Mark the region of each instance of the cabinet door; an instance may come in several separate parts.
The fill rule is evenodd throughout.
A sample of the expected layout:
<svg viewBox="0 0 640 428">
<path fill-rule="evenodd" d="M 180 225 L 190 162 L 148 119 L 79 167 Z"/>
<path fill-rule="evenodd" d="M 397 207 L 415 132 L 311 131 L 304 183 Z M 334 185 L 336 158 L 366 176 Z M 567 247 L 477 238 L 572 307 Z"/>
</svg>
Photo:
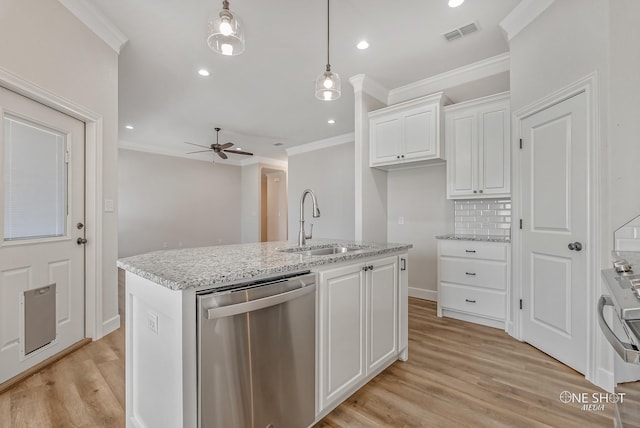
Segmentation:
<svg viewBox="0 0 640 428">
<path fill-rule="evenodd" d="M 398 266 L 397 257 L 389 257 L 371 263 L 372 269 L 367 272 L 367 324 L 367 373 L 374 371 L 389 358 L 397 354 L 398 340 L 397 336 L 398 328 L 398 295 L 399 291 L 398 280 Z"/>
<path fill-rule="evenodd" d="M 479 121 L 479 146 L 478 165 L 479 189 L 486 195 L 508 195 L 510 191 L 510 117 L 508 104 L 502 103 L 491 108 L 480 110 L 478 115 Z"/>
<path fill-rule="evenodd" d="M 320 341 L 318 349 L 318 360 L 320 364 L 319 380 L 320 400 L 319 407 L 320 411 L 335 401 L 343 399 L 342 395 L 365 376 L 364 355 L 365 328 L 364 324 L 365 316 L 365 275 L 361 265 L 353 265 L 326 271 L 320 274 L 319 301 L 320 326 L 319 333 Z"/>
<path fill-rule="evenodd" d="M 474 196 L 474 190 L 477 192 L 477 116 L 472 110 L 468 112 L 460 112 L 446 117 L 447 167 L 447 189 L 449 198 L 469 196 Z"/>
<path fill-rule="evenodd" d="M 430 105 L 412 109 L 402 113 L 403 125 L 403 146 L 401 156 L 404 155 L 405 160 L 409 159 L 414 160 L 425 158 L 431 158 L 438 155 L 436 141 L 437 133 L 436 129 L 437 121 L 437 116 L 436 105 Z"/>
<path fill-rule="evenodd" d="M 397 162 L 401 152 L 402 130 L 401 118 L 400 114 L 394 114 L 392 115 L 385 115 L 371 119 L 370 124 L 370 151 L 370 166 Z"/>
</svg>

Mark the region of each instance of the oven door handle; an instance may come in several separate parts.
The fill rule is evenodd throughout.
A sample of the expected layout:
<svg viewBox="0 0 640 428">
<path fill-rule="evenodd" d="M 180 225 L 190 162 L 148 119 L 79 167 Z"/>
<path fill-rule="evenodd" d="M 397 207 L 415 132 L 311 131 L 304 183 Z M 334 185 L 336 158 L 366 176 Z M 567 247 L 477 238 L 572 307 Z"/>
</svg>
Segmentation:
<svg viewBox="0 0 640 428">
<path fill-rule="evenodd" d="M 621 341 L 610 328 L 604 317 L 603 311 L 605 306 L 614 306 L 612 299 L 606 295 L 601 295 L 598 301 L 598 320 L 601 330 L 608 342 L 609 342 L 616 352 L 625 362 L 630 363 L 640 364 L 640 352 L 636 346 Z"/>
</svg>

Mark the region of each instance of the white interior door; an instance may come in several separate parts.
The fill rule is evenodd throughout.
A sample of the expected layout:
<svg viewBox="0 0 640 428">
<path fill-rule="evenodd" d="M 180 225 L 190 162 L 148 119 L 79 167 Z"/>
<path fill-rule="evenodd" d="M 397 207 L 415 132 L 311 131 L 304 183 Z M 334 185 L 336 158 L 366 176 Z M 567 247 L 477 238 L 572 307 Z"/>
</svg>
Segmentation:
<svg viewBox="0 0 640 428">
<path fill-rule="evenodd" d="M 0 87 L 0 198 L 2 205 L 0 212 L 0 384 L 84 338 L 85 334 L 84 295 L 84 245 L 76 241 L 84 236 L 84 166 L 85 132 L 83 123 L 64 114 Z M 34 310 L 28 299 L 25 307 L 24 291 L 45 287 L 55 283 L 54 313 L 49 317 L 45 316 L 47 311 Z M 25 329 L 29 340 L 44 330 L 49 330 L 55 339 L 49 343 L 25 348 Z"/>
<path fill-rule="evenodd" d="M 585 373 L 587 365 L 587 264 L 590 248 L 586 240 L 588 232 L 588 132 L 586 95 L 582 93 L 522 120 L 523 148 L 520 152 L 522 209 L 523 228 L 521 237 L 522 263 L 521 277 L 523 294 L 522 336 L 524 340 L 580 372 Z"/>
</svg>

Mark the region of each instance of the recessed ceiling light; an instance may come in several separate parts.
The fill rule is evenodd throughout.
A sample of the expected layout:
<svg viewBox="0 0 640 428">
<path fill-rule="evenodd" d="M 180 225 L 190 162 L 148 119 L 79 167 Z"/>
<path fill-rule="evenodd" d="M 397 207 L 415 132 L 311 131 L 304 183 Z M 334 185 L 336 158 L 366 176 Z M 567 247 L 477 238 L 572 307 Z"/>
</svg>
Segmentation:
<svg viewBox="0 0 640 428">
<path fill-rule="evenodd" d="M 210 72 L 207 70 L 203 68 L 198 70 L 198 74 L 201 76 L 206 77 L 210 76 Z"/>
<path fill-rule="evenodd" d="M 464 0 L 449 0 L 448 2 L 448 6 L 452 8 L 458 7 L 459 6 L 464 3 Z"/>
<path fill-rule="evenodd" d="M 334 119 L 330 119 L 326 122 L 329 124 L 335 124 L 335 120 Z"/>
<path fill-rule="evenodd" d="M 135 128 L 131 125 L 126 125 L 125 128 L 129 130 L 133 130 Z"/>
<path fill-rule="evenodd" d="M 241 147 L 237 147 L 236 149 L 237 151 L 241 151 L 243 149 Z"/>
<path fill-rule="evenodd" d="M 368 41 L 364 40 L 361 40 L 357 45 L 356 47 L 360 50 L 364 50 L 368 48 L 369 46 L 369 45 Z"/>
</svg>

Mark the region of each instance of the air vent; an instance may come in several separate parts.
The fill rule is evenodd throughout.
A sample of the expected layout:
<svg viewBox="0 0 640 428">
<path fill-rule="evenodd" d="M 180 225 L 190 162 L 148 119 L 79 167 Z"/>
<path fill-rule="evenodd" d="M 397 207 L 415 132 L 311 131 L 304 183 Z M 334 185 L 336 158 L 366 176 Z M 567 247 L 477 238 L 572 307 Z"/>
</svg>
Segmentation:
<svg viewBox="0 0 640 428">
<path fill-rule="evenodd" d="M 471 23 L 463 26 L 443 34 L 443 36 L 446 40 L 450 42 L 457 39 L 461 38 L 475 32 L 479 30 L 478 26 L 476 22 Z"/>
</svg>

